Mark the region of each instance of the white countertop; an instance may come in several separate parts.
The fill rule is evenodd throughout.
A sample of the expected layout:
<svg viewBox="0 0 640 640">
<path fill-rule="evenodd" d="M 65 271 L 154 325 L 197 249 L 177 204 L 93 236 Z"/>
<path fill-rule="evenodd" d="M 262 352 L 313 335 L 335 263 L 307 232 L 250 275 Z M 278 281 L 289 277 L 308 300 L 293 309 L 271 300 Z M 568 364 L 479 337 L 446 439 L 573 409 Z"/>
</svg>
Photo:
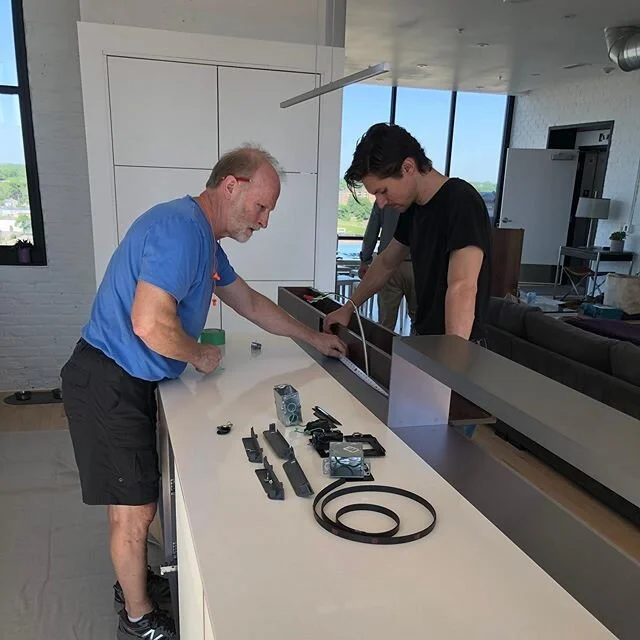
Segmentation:
<svg viewBox="0 0 640 640">
<path fill-rule="evenodd" d="M 216 640 L 330 640 L 388 640 L 392 638 L 485 639 L 594 639 L 615 638 L 609 631 L 303 351 L 292 340 L 261 335 L 262 354 L 251 356 L 249 335 L 230 336 L 223 370 L 205 377 L 190 369 L 178 380 L 162 384 L 160 390 L 209 611 Z M 305 422 L 314 419 L 310 409 L 318 404 L 343 423 L 343 433 L 358 431 L 375 435 L 387 450 L 387 457 L 371 461 L 376 482 L 412 490 L 429 500 L 438 512 L 438 524 L 428 537 L 404 545 L 378 546 L 355 543 L 331 535 L 313 520 L 312 500 L 296 497 L 278 459 L 261 435 L 271 422 L 276 422 L 273 386 L 290 383 L 300 392 Z M 262 447 L 285 488 L 285 501 L 269 501 L 253 471 L 261 466 L 248 461 L 241 440 L 254 426 Z M 331 480 L 321 473 L 321 460 L 304 435 L 278 424 L 278 428 L 293 444 L 300 463 L 317 494 Z M 430 516 L 400 497 L 375 494 L 365 499 L 395 509 L 411 532 L 426 525 Z M 382 528 L 389 521 L 373 514 L 354 514 L 349 523 Z M 216 435 L 216 426 L 230 421 L 235 425 L 230 435 Z M 336 499 L 331 514 L 345 502 Z"/>
</svg>

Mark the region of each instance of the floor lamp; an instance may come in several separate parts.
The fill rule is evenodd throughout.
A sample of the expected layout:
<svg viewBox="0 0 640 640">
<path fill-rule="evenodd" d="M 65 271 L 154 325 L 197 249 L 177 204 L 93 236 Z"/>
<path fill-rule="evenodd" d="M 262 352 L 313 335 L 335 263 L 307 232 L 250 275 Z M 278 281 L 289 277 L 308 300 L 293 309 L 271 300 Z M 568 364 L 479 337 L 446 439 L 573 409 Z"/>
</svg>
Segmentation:
<svg viewBox="0 0 640 640">
<path fill-rule="evenodd" d="M 577 218 L 586 218 L 590 219 L 588 237 L 588 246 L 592 246 L 592 237 L 595 238 L 592 233 L 593 229 L 594 220 L 604 219 L 608 219 L 610 208 L 610 199 L 598 198 L 580 197 L 578 203 L 575 216 Z"/>
</svg>

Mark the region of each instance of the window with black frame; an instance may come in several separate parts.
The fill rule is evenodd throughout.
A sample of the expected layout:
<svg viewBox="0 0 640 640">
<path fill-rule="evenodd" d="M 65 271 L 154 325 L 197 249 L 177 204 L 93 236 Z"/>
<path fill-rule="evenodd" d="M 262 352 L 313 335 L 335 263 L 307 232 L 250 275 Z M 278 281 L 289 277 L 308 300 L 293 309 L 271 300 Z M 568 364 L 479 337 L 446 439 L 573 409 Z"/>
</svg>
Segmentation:
<svg viewBox="0 0 640 640">
<path fill-rule="evenodd" d="M 391 86 L 361 83 L 348 86 L 343 91 L 343 103 L 340 172 L 340 188 L 339 192 L 337 257 L 342 260 L 357 261 L 362 245 L 362 238 L 373 206 L 374 198 L 363 189 L 356 200 L 347 187 L 343 177 L 350 164 L 358 141 L 371 125 L 380 122 L 389 122 L 390 118 L 392 90 Z"/>
<path fill-rule="evenodd" d="M 31 110 L 22 4 L 20 0 L 0 0 L 0 264 L 9 265 L 46 265 L 46 257 Z"/>
</svg>

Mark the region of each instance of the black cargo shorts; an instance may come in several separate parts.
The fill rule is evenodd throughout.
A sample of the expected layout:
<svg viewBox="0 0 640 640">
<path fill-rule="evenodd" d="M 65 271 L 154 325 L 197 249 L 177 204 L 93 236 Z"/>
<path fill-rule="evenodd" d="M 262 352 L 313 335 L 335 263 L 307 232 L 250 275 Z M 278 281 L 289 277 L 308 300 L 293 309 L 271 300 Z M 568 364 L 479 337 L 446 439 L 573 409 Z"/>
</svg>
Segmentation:
<svg viewBox="0 0 640 640">
<path fill-rule="evenodd" d="M 77 344 L 71 357 L 61 370 L 63 400 L 81 483 L 83 501 L 90 505 L 143 505 L 157 502 L 159 494 L 159 478 L 156 436 L 157 426 L 156 382 L 151 382 L 133 377 L 102 352 L 81 339 Z"/>
</svg>

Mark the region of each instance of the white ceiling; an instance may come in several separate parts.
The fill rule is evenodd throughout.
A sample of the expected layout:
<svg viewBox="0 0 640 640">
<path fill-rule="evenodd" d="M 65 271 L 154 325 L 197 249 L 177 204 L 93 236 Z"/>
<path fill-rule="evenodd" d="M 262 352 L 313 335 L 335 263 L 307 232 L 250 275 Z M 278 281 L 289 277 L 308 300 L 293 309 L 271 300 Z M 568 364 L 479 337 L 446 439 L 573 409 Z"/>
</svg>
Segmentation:
<svg viewBox="0 0 640 640">
<path fill-rule="evenodd" d="M 376 79 L 379 83 L 389 84 L 394 81 L 399 85 L 516 94 L 551 84 L 575 81 L 604 74 L 606 69 L 613 73 L 623 73 L 609 61 L 603 31 L 606 26 L 640 25 L 640 2 L 636 0 L 522 0 L 507 2 L 500 0 L 347 0 L 347 21 L 346 34 L 347 74 L 383 61 L 392 63 L 392 71 Z M 588 65 L 572 69 L 563 69 L 564 65 Z M 419 64 L 427 64 L 428 68 L 417 68 Z"/>
</svg>

